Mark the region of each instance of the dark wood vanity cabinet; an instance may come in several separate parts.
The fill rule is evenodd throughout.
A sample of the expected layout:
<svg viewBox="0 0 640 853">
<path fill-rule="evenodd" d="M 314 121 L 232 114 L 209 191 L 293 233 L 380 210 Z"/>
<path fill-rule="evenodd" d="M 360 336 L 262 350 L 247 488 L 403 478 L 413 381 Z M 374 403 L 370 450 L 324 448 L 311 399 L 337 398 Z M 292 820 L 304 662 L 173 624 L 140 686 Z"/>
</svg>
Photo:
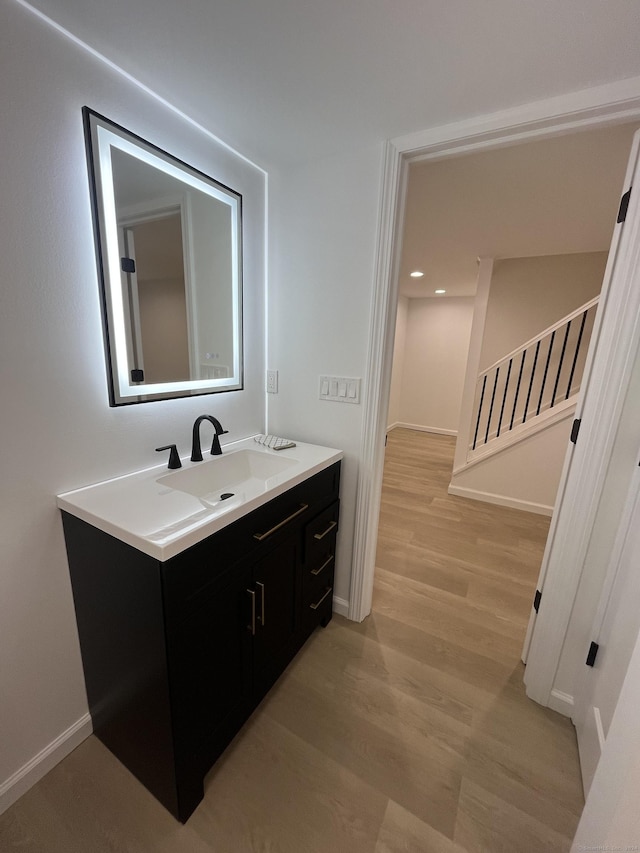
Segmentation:
<svg viewBox="0 0 640 853">
<path fill-rule="evenodd" d="M 96 735 L 181 822 L 186 820 L 202 798 L 204 776 L 315 628 L 331 619 L 340 469 L 338 462 L 166 562 L 158 561 L 70 514 L 62 512 L 89 705 Z"/>
</svg>

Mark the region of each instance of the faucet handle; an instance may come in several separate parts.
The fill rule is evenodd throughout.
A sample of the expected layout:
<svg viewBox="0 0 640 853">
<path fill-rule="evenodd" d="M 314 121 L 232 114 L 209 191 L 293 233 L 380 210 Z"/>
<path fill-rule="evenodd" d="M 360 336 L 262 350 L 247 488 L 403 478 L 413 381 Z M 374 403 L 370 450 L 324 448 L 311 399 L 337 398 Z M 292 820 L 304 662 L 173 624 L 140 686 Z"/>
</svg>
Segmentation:
<svg viewBox="0 0 640 853">
<path fill-rule="evenodd" d="M 159 452 L 167 450 L 171 450 L 170 451 L 168 466 L 169 469 L 177 469 L 183 467 L 178 453 L 176 444 L 173 444 L 162 447 L 156 448 L 156 451 Z"/>
</svg>

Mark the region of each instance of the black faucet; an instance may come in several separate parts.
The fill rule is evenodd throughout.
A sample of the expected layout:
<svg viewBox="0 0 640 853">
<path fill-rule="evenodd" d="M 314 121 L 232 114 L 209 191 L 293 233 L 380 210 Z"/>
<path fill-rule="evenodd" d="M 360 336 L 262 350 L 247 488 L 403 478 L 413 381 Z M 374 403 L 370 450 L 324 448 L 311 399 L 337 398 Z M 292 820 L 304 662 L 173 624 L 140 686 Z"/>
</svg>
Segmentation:
<svg viewBox="0 0 640 853">
<path fill-rule="evenodd" d="M 203 461 L 200 438 L 200 424 L 207 419 L 214 427 L 215 431 L 211 449 L 211 455 L 221 455 L 222 451 L 219 440 L 219 436 L 225 434 L 229 431 L 223 429 L 219 421 L 214 417 L 210 415 L 201 415 L 195 421 L 193 427 L 192 446 L 191 461 Z"/>
</svg>

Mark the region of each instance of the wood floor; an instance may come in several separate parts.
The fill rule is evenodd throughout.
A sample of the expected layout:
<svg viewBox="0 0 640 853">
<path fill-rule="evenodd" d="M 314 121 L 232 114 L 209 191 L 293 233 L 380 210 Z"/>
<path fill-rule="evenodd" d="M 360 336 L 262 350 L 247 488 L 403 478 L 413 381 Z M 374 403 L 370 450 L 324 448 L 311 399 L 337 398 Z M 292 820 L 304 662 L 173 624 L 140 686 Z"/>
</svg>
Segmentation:
<svg viewBox="0 0 640 853">
<path fill-rule="evenodd" d="M 525 699 L 519 656 L 548 526 L 547 518 L 446 495 L 453 458 L 453 438 L 396 429 L 390 434 L 386 458 L 373 614 L 359 626 L 340 617 L 314 635 L 207 778 L 205 798 L 185 827 L 177 823 L 94 737 L 89 738 L 0 818 L 0 851 L 27 853 L 323 853 L 528 853 L 568 851 L 583 804 L 575 736 L 570 721 Z"/>
</svg>

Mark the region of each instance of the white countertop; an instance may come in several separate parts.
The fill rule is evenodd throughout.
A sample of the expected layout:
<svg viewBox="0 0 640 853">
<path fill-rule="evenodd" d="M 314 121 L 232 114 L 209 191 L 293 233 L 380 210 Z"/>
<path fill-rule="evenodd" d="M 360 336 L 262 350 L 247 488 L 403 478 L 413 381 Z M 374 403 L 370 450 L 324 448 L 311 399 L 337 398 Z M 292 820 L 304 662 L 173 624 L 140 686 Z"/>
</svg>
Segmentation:
<svg viewBox="0 0 640 853">
<path fill-rule="evenodd" d="M 203 452 L 204 461 L 193 463 L 187 457 L 175 474 L 198 468 L 191 476 L 201 480 L 214 470 L 202 466 L 212 466 L 239 451 L 251 451 L 287 461 L 286 468 L 264 479 L 245 479 L 229 499 L 214 501 L 181 490 L 179 486 L 170 487 L 172 472 L 164 464 L 58 495 L 57 502 L 58 507 L 158 560 L 166 561 L 343 458 L 343 451 L 299 442 L 294 448 L 278 451 L 271 450 L 256 443 L 252 437 L 223 446 L 223 456 L 213 457 Z"/>
</svg>

